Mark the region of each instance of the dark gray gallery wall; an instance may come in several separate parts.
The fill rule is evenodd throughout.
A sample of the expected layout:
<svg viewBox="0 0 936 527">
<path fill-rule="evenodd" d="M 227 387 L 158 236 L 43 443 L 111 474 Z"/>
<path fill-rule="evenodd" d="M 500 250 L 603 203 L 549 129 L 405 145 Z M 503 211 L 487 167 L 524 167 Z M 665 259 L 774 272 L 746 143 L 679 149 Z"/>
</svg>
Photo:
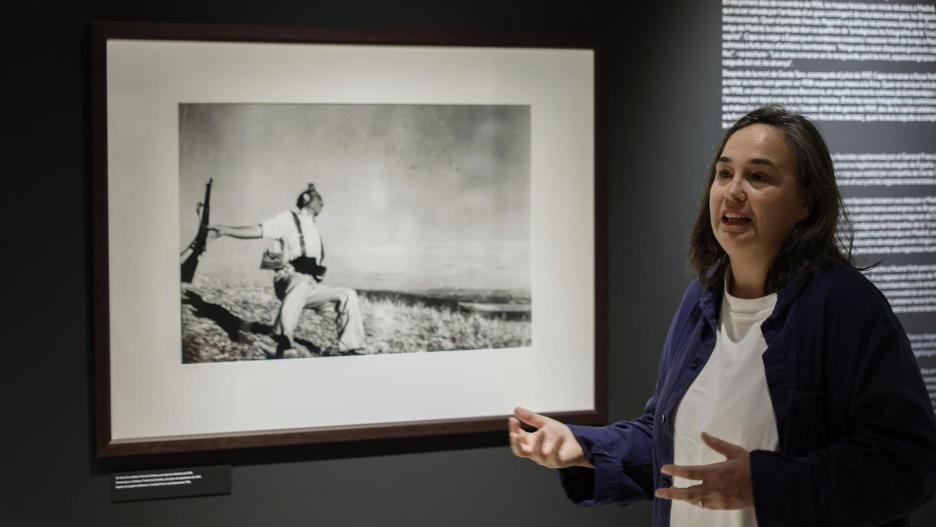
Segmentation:
<svg viewBox="0 0 936 527">
<path fill-rule="evenodd" d="M 101 462 L 93 456 L 90 313 L 88 20 L 310 25 L 322 27 L 435 31 L 511 32 L 546 36 L 576 32 L 603 39 L 607 49 L 606 94 L 608 195 L 609 395 L 611 419 L 637 415 L 653 387 L 658 349 L 688 279 L 684 263 L 687 235 L 703 171 L 720 134 L 719 5 L 717 1 L 646 2 L 606 9 L 593 2 L 274 1 L 163 1 L 70 3 L 57 6 L 42 3 L 9 16 L 6 128 L 13 137 L 5 149 L 3 310 L 0 397 L 0 458 L 4 472 L 0 480 L 0 522 L 4 525 L 239 525 L 649 525 L 649 504 L 581 510 L 565 501 L 555 474 L 512 458 L 503 434 L 203 454 Z M 233 493 L 228 496 L 116 504 L 109 502 L 109 473 L 114 470 L 200 465 L 233 464 Z M 932 503 L 913 517 L 915 526 L 936 524 L 936 504 Z"/>
</svg>

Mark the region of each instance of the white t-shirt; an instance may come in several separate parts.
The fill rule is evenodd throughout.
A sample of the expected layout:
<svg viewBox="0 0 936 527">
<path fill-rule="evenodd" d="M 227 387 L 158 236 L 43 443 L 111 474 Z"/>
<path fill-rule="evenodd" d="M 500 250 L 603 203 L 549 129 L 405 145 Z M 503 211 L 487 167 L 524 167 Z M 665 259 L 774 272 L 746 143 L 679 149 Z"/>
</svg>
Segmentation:
<svg viewBox="0 0 936 527">
<path fill-rule="evenodd" d="M 674 421 L 674 464 L 679 465 L 702 465 L 724 461 L 725 457 L 707 446 L 701 438 L 701 431 L 749 450 L 777 450 L 778 440 L 776 420 L 767 385 L 761 354 L 768 348 L 759 327 L 772 312 L 777 300 L 776 293 L 756 299 L 742 299 L 731 296 L 726 289 L 720 311 L 716 343 L 711 356 L 680 402 Z M 703 526 L 720 527 L 751 527 L 757 524 L 753 507 L 730 511 L 704 509 L 685 501 L 673 500 L 670 526 L 675 527 Z M 687 487 L 700 482 L 674 477 L 673 487 Z"/>
<path fill-rule="evenodd" d="M 293 213 L 289 211 L 284 211 L 260 224 L 263 238 L 277 240 L 287 262 L 302 256 L 300 240 Z M 323 258 L 321 237 L 312 216 L 303 210 L 298 213 L 306 250 L 306 256 L 314 258 L 321 264 Z"/>
</svg>

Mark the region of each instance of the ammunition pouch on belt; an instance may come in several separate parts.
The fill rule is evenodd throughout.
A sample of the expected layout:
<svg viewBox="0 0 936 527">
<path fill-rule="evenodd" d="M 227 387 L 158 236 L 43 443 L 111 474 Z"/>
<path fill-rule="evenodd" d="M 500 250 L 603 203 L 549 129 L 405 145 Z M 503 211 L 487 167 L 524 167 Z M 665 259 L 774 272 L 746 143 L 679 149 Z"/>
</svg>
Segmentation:
<svg viewBox="0 0 936 527">
<path fill-rule="evenodd" d="M 298 257 L 290 262 L 296 272 L 312 276 L 318 281 L 321 281 L 327 271 L 325 266 L 318 265 L 316 258 L 308 257 Z"/>
</svg>

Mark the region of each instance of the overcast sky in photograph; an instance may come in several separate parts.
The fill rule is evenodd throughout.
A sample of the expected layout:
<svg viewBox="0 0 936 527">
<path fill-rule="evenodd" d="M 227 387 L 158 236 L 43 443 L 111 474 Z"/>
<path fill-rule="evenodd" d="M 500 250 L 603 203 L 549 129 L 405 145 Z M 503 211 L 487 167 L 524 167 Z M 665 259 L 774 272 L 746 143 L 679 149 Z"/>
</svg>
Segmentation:
<svg viewBox="0 0 936 527">
<path fill-rule="evenodd" d="M 294 206 L 296 196 L 312 181 L 326 203 L 317 223 L 325 241 L 329 281 L 360 288 L 409 290 L 444 287 L 529 289 L 530 239 L 530 108 L 526 106 L 426 105 L 218 104 L 182 104 L 179 108 L 180 160 L 180 244 L 187 244 L 196 231 L 195 206 L 202 199 L 206 182 L 212 177 L 211 222 L 232 225 L 252 225 Z M 270 275 L 257 270 L 260 255 L 269 242 L 244 242 L 224 238 L 212 243 L 199 271 L 220 272 L 267 280 Z"/>
</svg>

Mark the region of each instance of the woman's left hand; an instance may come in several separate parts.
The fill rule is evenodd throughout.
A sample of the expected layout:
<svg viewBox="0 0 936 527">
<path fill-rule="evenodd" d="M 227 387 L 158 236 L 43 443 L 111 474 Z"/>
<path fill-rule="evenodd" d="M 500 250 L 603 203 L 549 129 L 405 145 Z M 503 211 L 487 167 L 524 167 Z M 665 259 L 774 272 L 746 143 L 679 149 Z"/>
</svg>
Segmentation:
<svg viewBox="0 0 936 527">
<path fill-rule="evenodd" d="M 658 488 L 655 493 L 656 497 L 673 500 L 683 500 L 707 509 L 739 509 L 753 506 L 753 493 L 749 452 L 743 448 L 702 432 L 702 439 L 707 445 L 727 458 L 725 461 L 708 465 L 690 466 L 666 465 L 660 468 L 663 474 L 699 481 L 699 484 L 683 488 Z"/>
</svg>

